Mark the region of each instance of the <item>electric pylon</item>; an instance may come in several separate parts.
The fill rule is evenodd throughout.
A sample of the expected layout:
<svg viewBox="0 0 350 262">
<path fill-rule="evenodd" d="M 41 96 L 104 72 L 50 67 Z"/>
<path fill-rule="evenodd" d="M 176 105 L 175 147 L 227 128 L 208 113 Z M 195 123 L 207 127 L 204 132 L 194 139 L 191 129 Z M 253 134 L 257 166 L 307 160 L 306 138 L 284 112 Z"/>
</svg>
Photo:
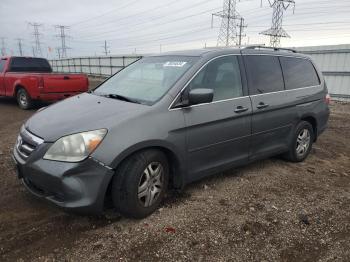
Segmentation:
<svg viewBox="0 0 350 262">
<path fill-rule="evenodd" d="M 244 24 L 244 20 L 236 10 L 236 0 L 224 0 L 223 5 L 223 10 L 219 12 L 212 14 L 212 27 L 213 25 L 213 16 L 217 16 L 222 18 L 220 30 L 217 42 L 217 46 L 226 46 L 226 47 L 240 44 L 243 34 L 243 28 L 247 26 Z M 240 26 L 240 30 L 236 29 Z"/>
<path fill-rule="evenodd" d="M 280 45 L 280 38 L 282 37 L 286 37 L 290 38 L 290 36 L 282 27 L 284 11 L 286 11 L 292 4 L 295 9 L 295 1 L 293 0 L 268 0 L 270 5 L 273 9 L 272 21 L 272 25 L 271 28 L 260 33 L 261 34 L 270 36 L 270 46 L 275 47 L 281 46 Z"/>
<path fill-rule="evenodd" d="M 33 33 L 35 42 L 35 46 L 33 54 L 35 56 L 42 56 L 42 52 L 40 39 L 41 33 L 40 35 L 39 29 L 42 25 L 43 24 L 35 23 L 29 23 L 29 25 L 33 26 Z"/>
<path fill-rule="evenodd" d="M 56 36 L 61 39 L 60 56 L 62 58 L 66 58 L 67 56 L 67 49 L 71 49 L 66 45 L 66 38 L 68 37 L 65 30 L 70 28 L 68 26 L 60 25 L 56 25 L 55 27 L 59 29 L 59 34 L 57 35 Z"/>
</svg>

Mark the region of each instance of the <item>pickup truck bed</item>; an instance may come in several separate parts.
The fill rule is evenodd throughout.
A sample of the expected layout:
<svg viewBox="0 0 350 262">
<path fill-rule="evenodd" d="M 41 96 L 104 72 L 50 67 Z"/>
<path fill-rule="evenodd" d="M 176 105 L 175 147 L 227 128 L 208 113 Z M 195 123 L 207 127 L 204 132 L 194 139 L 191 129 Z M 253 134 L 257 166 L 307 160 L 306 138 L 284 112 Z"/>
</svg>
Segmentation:
<svg viewBox="0 0 350 262">
<path fill-rule="evenodd" d="M 88 77 L 84 74 L 64 74 L 52 73 L 52 70 L 49 64 L 45 59 L 37 58 L 9 57 L 0 59 L 0 96 L 16 97 L 19 105 L 22 109 L 29 109 L 35 100 L 46 101 L 57 101 L 84 92 L 88 91 Z"/>
</svg>

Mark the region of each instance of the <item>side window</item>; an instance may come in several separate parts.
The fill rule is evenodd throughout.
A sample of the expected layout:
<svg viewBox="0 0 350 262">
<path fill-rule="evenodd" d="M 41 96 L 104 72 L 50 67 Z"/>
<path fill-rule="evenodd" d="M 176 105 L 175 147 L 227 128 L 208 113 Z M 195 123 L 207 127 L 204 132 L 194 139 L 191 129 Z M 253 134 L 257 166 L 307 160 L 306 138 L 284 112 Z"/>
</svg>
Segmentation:
<svg viewBox="0 0 350 262">
<path fill-rule="evenodd" d="M 249 87 L 249 94 L 252 95 L 280 91 L 284 90 L 284 85 L 281 67 L 279 62 L 278 57 L 273 56 L 261 55 L 248 55 L 244 56 L 247 72 Z"/>
<path fill-rule="evenodd" d="M 237 56 L 225 56 L 214 60 L 204 67 L 196 76 L 189 85 L 190 90 L 198 88 L 206 88 L 214 90 L 214 96 L 213 101 L 217 101 L 227 99 L 239 97 L 243 95 L 241 79 L 240 71 Z"/>
<path fill-rule="evenodd" d="M 294 89 L 318 85 L 321 83 L 315 69 L 311 62 L 309 60 L 300 58 L 280 57 L 280 60 L 284 76 L 286 89 Z"/>
<path fill-rule="evenodd" d="M 6 64 L 6 60 L 2 59 L 0 61 L 0 72 L 1 74 L 4 70 L 5 64 Z"/>
</svg>

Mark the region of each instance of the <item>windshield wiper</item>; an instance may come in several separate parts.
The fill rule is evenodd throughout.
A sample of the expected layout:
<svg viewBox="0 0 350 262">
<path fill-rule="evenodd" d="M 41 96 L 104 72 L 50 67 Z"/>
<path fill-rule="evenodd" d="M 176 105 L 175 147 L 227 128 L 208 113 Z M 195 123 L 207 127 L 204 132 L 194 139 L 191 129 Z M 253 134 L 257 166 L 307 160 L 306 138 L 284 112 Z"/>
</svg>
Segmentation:
<svg viewBox="0 0 350 262">
<path fill-rule="evenodd" d="M 121 95 L 115 94 L 104 94 L 106 95 L 102 95 L 109 98 L 116 99 L 128 102 L 134 103 L 141 104 L 141 102 L 137 100 L 126 97 Z"/>
</svg>

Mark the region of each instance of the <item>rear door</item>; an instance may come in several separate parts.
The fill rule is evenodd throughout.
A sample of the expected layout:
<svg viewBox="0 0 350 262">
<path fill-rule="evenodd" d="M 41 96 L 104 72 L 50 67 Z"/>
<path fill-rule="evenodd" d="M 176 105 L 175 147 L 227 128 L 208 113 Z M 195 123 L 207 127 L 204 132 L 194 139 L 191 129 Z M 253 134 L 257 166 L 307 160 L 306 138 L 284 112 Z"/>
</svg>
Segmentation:
<svg viewBox="0 0 350 262">
<path fill-rule="evenodd" d="M 0 59 L 0 95 L 5 95 L 5 78 L 4 80 L 5 76 L 5 71 L 4 73 L 5 69 L 7 60 L 5 59 Z"/>
<path fill-rule="evenodd" d="M 255 159 L 264 157 L 284 151 L 288 148 L 288 144 L 292 130 L 293 123 L 297 117 L 295 107 L 295 101 L 285 91 L 283 76 L 278 56 L 268 55 L 247 55 L 243 55 L 246 67 L 249 91 L 252 103 L 253 116 L 252 117 L 252 146 L 251 159 Z"/>
<path fill-rule="evenodd" d="M 238 163 L 243 163 L 248 161 L 251 126 L 250 118 L 252 112 L 250 99 L 245 93 L 243 89 L 244 83 L 240 68 L 241 60 L 241 56 L 231 55 L 216 58 L 207 64 L 188 85 L 187 90 L 198 88 L 209 88 L 214 90 L 214 101 L 210 103 L 191 106 L 183 109 L 187 130 L 186 134 L 187 142 L 187 157 L 189 168 L 190 180 L 194 180 L 210 173 L 218 172 L 220 167 L 225 168 Z"/>
</svg>

